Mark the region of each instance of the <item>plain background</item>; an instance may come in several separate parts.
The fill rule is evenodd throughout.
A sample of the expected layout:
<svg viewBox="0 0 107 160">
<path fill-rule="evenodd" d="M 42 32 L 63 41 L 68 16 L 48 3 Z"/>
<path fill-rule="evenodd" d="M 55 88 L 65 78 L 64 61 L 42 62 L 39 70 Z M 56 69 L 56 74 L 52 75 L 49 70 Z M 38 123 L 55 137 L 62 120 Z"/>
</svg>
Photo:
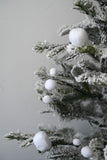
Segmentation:
<svg viewBox="0 0 107 160">
<path fill-rule="evenodd" d="M 44 160 L 45 158 L 38 154 L 34 145 L 26 149 L 21 149 L 16 141 L 9 141 L 3 138 L 5 134 L 11 131 L 17 131 L 19 128 L 22 132 L 29 133 L 37 133 L 39 124 L 44 124 L 49 126 L 53 126 L 57 123 L 59 127 L 64 126 L 66 122 L 61 122 L 57 115 L 48 114 L 50 115 L 41 115 L 40 113 L 46 106 L 38 100 L 37 96 L 34 90 L 34 86 L 36 79 L 33 74 L 34 71 L 39 69 L 42 64 L 49 68 L 53 67 L 52 62 L 48 60 L 44 54 L 40 55 L 32 52 L 32 47 L 37 41 L 41 41 L 46 40 L 52 43 L 59 43 L 68 42 L 68 36 L 63 38 L 59 37 L 57 34 L 58 29 L 63 25 L 66 24 L 70 25 L 79 22 L 84 19 L 84 16 L 75 10 L 72 10 L 73 6 L 73 0 L 0 0 L 0 160 Z M 76 124 L 76 128 L 82 130 L 81 127 L 79 128 L 76 122 L 68 123 L 72 125 Z"/>
</svg>

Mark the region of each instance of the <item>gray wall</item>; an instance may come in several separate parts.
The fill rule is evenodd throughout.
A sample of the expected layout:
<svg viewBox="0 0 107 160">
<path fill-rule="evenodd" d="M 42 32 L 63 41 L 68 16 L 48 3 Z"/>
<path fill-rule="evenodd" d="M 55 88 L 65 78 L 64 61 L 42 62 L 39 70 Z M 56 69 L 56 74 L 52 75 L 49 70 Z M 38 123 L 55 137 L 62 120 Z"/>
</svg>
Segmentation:
<svg viewBox="0 0 107 160">
<path fill-rule="evenodd" d="M 64 123 L 59 121 L 58 117 L 55 115 L 40 115 L 40 111 L 44 109 L 45 105 L 38 100 L 34 91 L 34 87 L 35 79 L 33 72 L 39 68 L 43 64 L 47 66 L 47 62 L 49 67 L 53 65 L 46 59 L 45 55 L 40 55 L 32 53 L 32 45 L 39 41 L 45 40 L 52 42 L 68 42 L 68 37 L 62 38 L 57 36 L 57 32 L 58 28 L 65 24 L 73 24 L 82 20 L 83 16 L 78 12 L 72 9 L 72 0 L 0 0 L 0 160 L 42 160 L 42 158 L 37 152 L 34 146 L 26 149 L 20 149 L 18 145 L 15 141 L 9 141 L 4 139 L 3 136 L 6 133 L 10 131 L 16 131 L 19 129 L 24 132 L 32 132 L 36 133 L 38 129 L 38 124 L 45 124 L 49 125 L 50 119 L 52 119 L 51 124 L 54 125 L 57 120 L 59 127 L 64 125 Z"/>
</svg>

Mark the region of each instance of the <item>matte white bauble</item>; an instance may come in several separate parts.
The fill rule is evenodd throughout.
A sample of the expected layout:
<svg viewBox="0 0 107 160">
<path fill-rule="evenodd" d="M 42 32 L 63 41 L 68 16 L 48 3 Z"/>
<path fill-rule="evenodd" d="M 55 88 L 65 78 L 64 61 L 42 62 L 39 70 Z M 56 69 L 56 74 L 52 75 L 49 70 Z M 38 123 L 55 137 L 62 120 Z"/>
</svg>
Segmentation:
<svg viewBox="0 0 107 160">
<path fill-rule="evenodd" d="M 90 146 L 86 146 L 82 148 L 81 151 L 82 156 L 86 158 L 90 158 L 92 156 L 92 152 L 90 148 L 88 147 Z"/>
<path fill-rule="evenodd" d="M 44 152 L 50 149 L 51 147 L 51 142 L 49 138 L 45 132 L 41 131 L 39 132 L 34 136 L 33 141 L 33 142 L 36 147 L 38 151 Z"/>
<path fill-rule="evenodd" d="M 50 71 L 50 76 L 55 76 L 56 74 L 56 68 L 51 68 Z"/>
<path fill-rule="evenodd" d="M 43 102 L 47 104 L 51 102 L 51 97 L 47 95 L 42 98 Z"/>
<path fill-rule="evenodd" d="M 78 146 L 82 143 L 81 142 L 79 139 L 75 138 L 73 140 L 73 145 Z"/>
<path fill-rule="evenodd" d="M 77 47 L 81 47 L 87 45 L 88 41 L 88 35 L 86 31 L 84 29 L 80 28 L 75 28 L 71 30 L 69 34 L 69 40 L 72 44 L 73 45 Z"/>
<path fill-rule="evenodd" d="M 51 79 L 48 79 L 45 83 L 45 87 L 47 90 L 51 90 L 55 88 L 56 86 L 56 81 Z"/>
</svg>

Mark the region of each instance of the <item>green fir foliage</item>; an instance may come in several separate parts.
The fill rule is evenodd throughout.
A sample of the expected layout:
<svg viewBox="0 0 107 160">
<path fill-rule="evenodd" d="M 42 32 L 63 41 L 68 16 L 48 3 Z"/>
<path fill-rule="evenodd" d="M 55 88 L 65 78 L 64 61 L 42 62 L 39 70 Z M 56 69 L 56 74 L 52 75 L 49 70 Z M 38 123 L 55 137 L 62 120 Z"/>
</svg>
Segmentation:
<svg viewBox="0 0 107 160">
<path fill-rule="evenodd" d="M 76 8 L 74 9 L 77 9 L 88 15 L 92 17 L 95 17 L 96 15 L 95 5 L 94 7 L 93 4 L 93 3 L 88 0 L 78 0 L 75 4 Z"/>
</svg>

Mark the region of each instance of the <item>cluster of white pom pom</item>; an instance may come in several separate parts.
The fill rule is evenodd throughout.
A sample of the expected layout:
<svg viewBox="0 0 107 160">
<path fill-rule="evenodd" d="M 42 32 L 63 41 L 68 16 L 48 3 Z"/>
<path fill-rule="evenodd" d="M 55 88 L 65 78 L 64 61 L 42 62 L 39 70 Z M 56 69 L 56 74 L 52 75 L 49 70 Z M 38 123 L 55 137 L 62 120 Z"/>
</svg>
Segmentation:
<svg viewBox="0 0 107 160">
<path fill-rule="evenodd" d="M 81 47 L 87 45 L 88 43 L 88 35 L 86 31 L 84 29 L 80 28 L 75 28 L 71 30 L 69 34 L 69 40 L 73 46 L 77 47 Z M 81 155 L 86 158 L 90 158 L 92 156 L 92 152 L 90 148 L 88 147 L 90 146 L 84 146 L 81 150 Z M 76 139 L 73 139 L 73 143 L 76 147 L 77 146 L 81 145 L 81 143 L 79 139 L 78 138 L 74 138 Z"/>
<path fill-rule="evenodd" d="M 55 80 L 51 79 L 47 79 L 49 80 L 46 80 L 45 85 L 45 89 L 50 90 L 51 90 L 55 89 L 57 85 Z M 42 99 L 43 102 L 47 104 L 49 104 L 51 101 L 52 100 L 50 96 L 49 95 L 45 95 Z M 51 77 L 54 77 L 56 74 L 56 68 L 51 68 L 49 73 Z"/>
<path fill-rule="evenodd" d="M 90 158 L 92 156 L 92 152 L 90 148 L 88 147 L 90 146 L 85 146 L 83 147 L 82 147 L 81 151 L 81 155 L 86 158 Z M 82 145 L 81 144 L 81 142 L 78 138 L 74 138 L 73 141 L 73 145 L 78 146 Z"/>
<path fill-rule="evenodd" d="M 35 135 L 33 139 L 33 142 L 36 147 L 38 151 L 42 152 L 49 151 L 47 150 L 51 149 L 52 145 L 52 143 L 48 136 L 44 131 L 41 131 L 36 134 Z M 88 147 L 90 146 L 85 146 L 83 147 L 82 147 L 81 151 L 81 155 L 86 158 L 90 158 L 92 156 L 92 152 L 90 148 Z M 73 141 L 73 145 L 78 147 L 79 146 L 81 145 L 81 141 L 77 138 L 74 138 Z"/>
<path fill-rule="evenodd" d="M 81 47 L 85 45 L 87 45 L 88 41 L 88 35 L 86 31 L 84 29 L 80 28 L 75 28 L 71 30 L 69 34 L 69 39 L 73 46 L 74 45 L 76 47 Z M 45 85 L 45 89 L 50 90 L 51 90 L 55 89 L 57 85 L 56 81 L 52 79 L 48 79 L 47 81 L 46 79 Z M 44 103 L 49 104 L 51 101 L 51 97 L 49 95 L 45 95 L 42 99 Z M 51 77 L 57 76 L 56 75 L 56 68 L 51 68 L 49 74 Z"/>
<path fill-rule="evenodd" d="M 86 31 L 84 29 L 80 28 L 75 28 L 71 30 L 69 34 L 69 39 L 73 46 L 74 45 L 76 47 L 80 47 L 84 46 L 88 44 L 88 35 Z M 42 152 L 44 152 L 50 149 L 52 145 L 51 141 L 46 133 L 42 131 L 38 132 L 35 136 L 34 135 L 33 142 L 37 149 L 38 150 Z M 51 90 L 55 89 L 57 85 L 56 81 L 52 79 L 48 79 L 47 81 L 46 79 L 45 85 L 45 89 L 50 90 Z M 81 151 L 81 155 L 86 158 L 90 158 L 92 156 L 92 152 L 90 148 L 88 147 L 90 146 L 85 146 L 83 147 L 82 147 Z M 49 104 L 51 101 L 52 100 L 50 96 L 49 95 L 45 95 L 42 99 L 44 103 Z M 81 145 L 81 142 L 79 138 L 74 138 L 72 142 L 74 146 L 78 146 L 77 147 Z M 52 77 L 56 76 L 56 68 L 51 68 L 49 73 L 51 77 Z"/>
</svg>

